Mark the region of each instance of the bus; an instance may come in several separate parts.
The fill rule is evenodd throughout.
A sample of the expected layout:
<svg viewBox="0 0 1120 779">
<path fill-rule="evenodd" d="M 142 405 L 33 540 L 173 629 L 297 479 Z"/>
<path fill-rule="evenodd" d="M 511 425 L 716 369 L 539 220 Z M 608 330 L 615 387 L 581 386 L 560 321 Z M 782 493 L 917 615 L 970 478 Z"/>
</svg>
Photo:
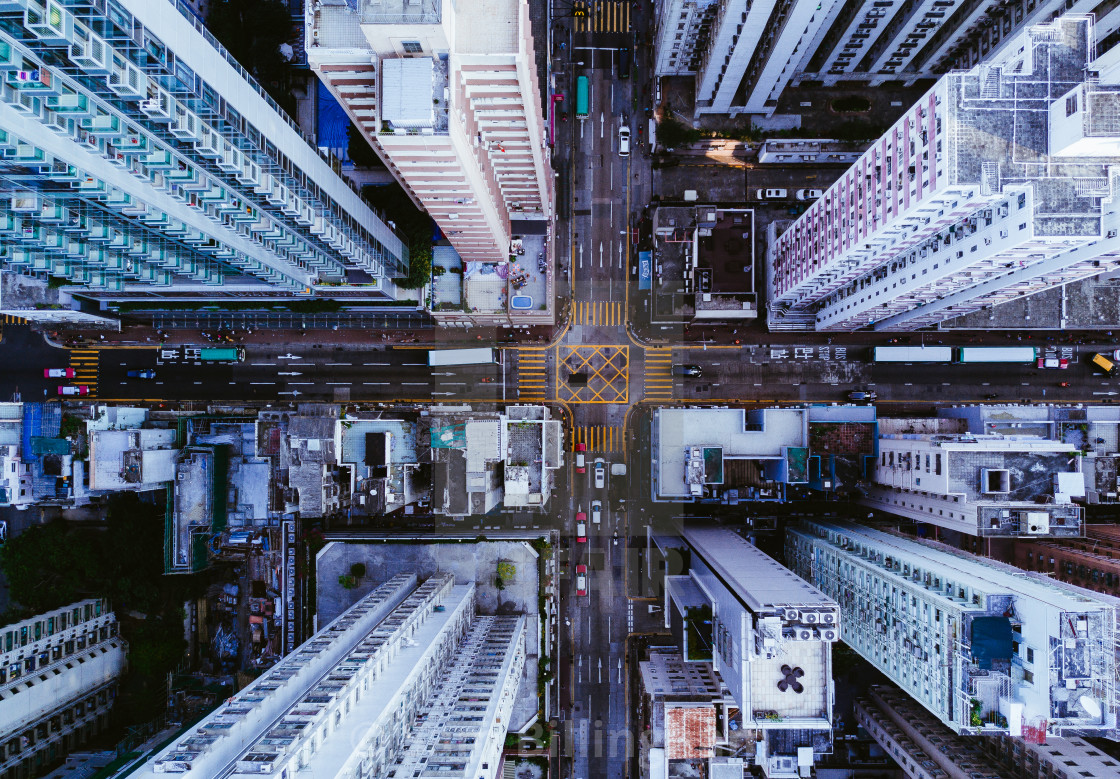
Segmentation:
<svg viewBox="0 0 1120 779">
<path fill-rule="evenodd" d="M 960 363 L 1033 363 L 1037 361 L 1038 351 L 1037 347 L 957 347 L 956 361 Z"/>
<path fill-rule="evenodd" d="M 204 362 L 225 362 L 229 363 L 238 362 L 243 362 L 245 359 L 245 351 L 244 347 L 230 347 L 226 348 L 203 348 L 199 349 L 199 359 Z"/>
<path fill-rule="evenodd" d="M 446 349 L 430 350 L 428 354 L 430 367 L 444 366 L 484 365 L 498 363 L 497 350 L 493 348 L 461 348 L 457 349 Z"/>
<path fill-rule="evenodd" d="M 580 119 L 586 118 L 589 114 L 589 84 L 588 77 L 580 75 L 577 79 L 576 90 L 576 117 Z"/>
<path fill-rule="evenodd" d="M 947 363 L 952 361 L 953 355 L 952 347 L 944 346 L 878 346 L 873 348 L 873 361 L 877 363 L 887 362 L 906 363 Z"/>
</svg>

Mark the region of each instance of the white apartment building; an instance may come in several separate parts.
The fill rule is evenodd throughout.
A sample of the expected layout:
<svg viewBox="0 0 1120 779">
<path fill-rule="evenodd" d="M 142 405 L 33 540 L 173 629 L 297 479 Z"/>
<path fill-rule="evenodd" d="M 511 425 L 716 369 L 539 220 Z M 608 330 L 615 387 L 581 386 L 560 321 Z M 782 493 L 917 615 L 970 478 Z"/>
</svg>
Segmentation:
<svg viewBox="0 0 1120 779">
<path fill-rule="evenodd" d="M 1120 220 L 1111 206 L 1114 166 L 1120 162 L 1119 90 L 1086 77 L 1086 68 L 1093 58 L 1092 19 L 1068 16 L 1024 31 L 999 59 L 944 77 L 780 236 L 772 224 L 767 269 L 771 329 L 849 330 L 865 327 L 913 329 L 1039 291 L 1050 286 L 1102 273 L 1120 264 Z"/>
<path fill-rule="evenodd" d="M 1083 510 L 1070 499 L 1085 496 L 1085 480 L 1080 470 L 1081 454 L 1074 445 L 1034 435 L 973 434 L 964 430 L 963 420 L 879 419 L 878 456 L 869 486 L 861 500 L 863 505 L 963 533 L 980 536 L 1078 537 L 1082 534 Z"/>
<path fill-rule="evenodd" d="M 283 660 L 149 760 L 134 776 L 174 773 L 193 777 L 287 775 L 324 777 L 383 776 L 425 751 L 426 769 L 443 777 L 494 778 L 509 716 L 525 660 L 525 617 L 475 617 L 474 584 L 458 585 L 446 573 L 419 583 L 414 575 L 399 575 L 369 593 Z"/>
<path fill-rule="evenodd" d="M 745 0 L 662 0 L 659 4 L 658 23 L 655 42 L 655 76 L 696 75 L 695 114 L 756 114 L 769 116 L 775 112 L 778 97 L 812 52 L 813 43 L 826 29 L 843 4 L 823 4 L 806 0 L 765 0 L 753 4 Z"/>
<path fill-rule="evenodd" d="M 0 147 L 4 164 L 0 164 L 0 267 L 23 277 L 66 282 L 67 294 L 108 302 L 156 297 L 167 300 L 280 299 L 323 297 L 378 301 L 397 297 L 392 278 L 407 273 L 408 255 L 405 245 L 334 168 L 335 159 L 324 156 L 217 42 L 187 7 L 163 0 L 121 0 L 111 6 L 55 0 L 5 0 L 0 5 L 6 23 L 0 35 Z M 39 314 L 10 295 L 3 307 L 29 319 L 73 319 L 76 315 Z"/>
<path fill-rule="evenodd" d="M 756 758 L 768 776 L 783 775 L 782 767 L 796 770 L 798 761 L 812 765 L 812 754 L 831 751 L 831 719 L 834 696 L 831 660 L 832 643 L 840 638 L 840 612 L 836 602 L 816 588 L 810 586 L 742 537 L 727 528 L 685 528 L 681 535 L 691 552 L 689 574 L 666 576 L 665 621 L 680 624 L 697 617 L 694 609 L 710 608 L 712 665 L 742 710 L 742 727 L 759 729 L 768 737 Z M 677 627 L 684 635 L 684 659 L 697 660 L 708 648 L 694 644 L 699 633 L 695 628 Z M 791 745 L 810 750 L 789 749 Z"/>
<path fill-rule="evenodd" d="M 1104 733 L 1116 727 L 1117 702 L 1115 641 L 1118 600 L 944 547 L 840 522 L 804 522 L 786 532 L 786 560 L 793 570 L 840 603 L 842 640 L 956 733 L 1020 736 L 1030 728 L 1057 736 L 1068 730 Z"/>
<path fill-rule="evenodd" d="M 119 636 L 117 619 L 103 599 L 87 599 L 0 628 L 0 748 L 0 776 L 32 776 L 108 726 L 109 714 L 116 696 L 116 683 L 127 667 L 127 643 Z"/>
<path fill-rule="evenodd" d="M 957 735 L 935 720 L 930 713 L 893 685 L 875 684 L 853 702 L 857 721 L 912 779 L 1002 779 L 1008 775 L 1052 779 L 1112 779 L 1120 770 L 1120 762 L 1082 738 L 1047 737 L 1043 734 L 1029 734 L 1024 738 L 1003 737 L 979 738 Z"/>
<path fill-rule="evenodd" d="M 510 256 L 513 219 L 550 220 L 553 215 L 553 184 L 526 0 L 478 0 L 457 4 L 441 0 L 359 0 L 355 3 L 319 2 L 306 4 L 308 61 L 412 199 L 430 214 L 465 262 L 505 262 Z"/>
</svg>

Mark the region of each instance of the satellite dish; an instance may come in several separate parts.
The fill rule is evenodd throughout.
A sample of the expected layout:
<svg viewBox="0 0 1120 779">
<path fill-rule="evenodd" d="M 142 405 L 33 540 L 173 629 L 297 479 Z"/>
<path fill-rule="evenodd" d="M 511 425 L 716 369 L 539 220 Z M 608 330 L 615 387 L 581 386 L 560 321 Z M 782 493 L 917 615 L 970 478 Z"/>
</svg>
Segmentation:
<svg viewBox="0 0 1120 779">
<path fill-rule="evenodd" d="M 1088 695 L 1084 695 L 1080 697 L 1080 703 L 1082 707 L 1092 719 L 1099 719 L 1102 714 L 1101 704 L 1092 697 Z"/>
</svg>

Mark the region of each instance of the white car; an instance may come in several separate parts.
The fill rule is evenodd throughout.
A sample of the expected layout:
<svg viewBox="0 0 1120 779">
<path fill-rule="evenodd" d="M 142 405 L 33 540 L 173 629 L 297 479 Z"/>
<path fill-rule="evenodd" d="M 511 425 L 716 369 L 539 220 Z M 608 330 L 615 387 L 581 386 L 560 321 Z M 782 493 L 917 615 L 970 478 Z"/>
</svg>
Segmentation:
<svg viewBox="0 0 1120 779">
<path fill-rule="evenodd" d="M 811 200 L 815 200 L 819 198 L 823 195 L 823 191 L 819 189 L 799 189 L 795 194 L 796 199 L 802 201 Z"/>
<path fill-rule="evenodd" d="M 594 525 L 598 525 L 601 523 L 602 513 L 602 502 L 597 500 L 592 502 L 591 507 L 591 511 L 592 521 Z"/>
<path fill-rule="evenodd" d="M 629 155 L 630 151 L 630 129 L 625 126 L 619 128 L 618 138 L 619 144 L 619 155 L 625 157 Z"/>
<path fill-rule="evenodd" d="M 601 458 L 597 458 L 594 467 L 594 485 L 596 489 L 601 489 L 605 487 L 605 481 L 606 469 L 604 460 Z"/>
<path fill-rule="evenodd" d="M 757 199 L 762 200 L 775 200 L 786 199 L 788 195 L 788 191 L 785 189 L 759 189 L 756 191 Z"/>
</svg>

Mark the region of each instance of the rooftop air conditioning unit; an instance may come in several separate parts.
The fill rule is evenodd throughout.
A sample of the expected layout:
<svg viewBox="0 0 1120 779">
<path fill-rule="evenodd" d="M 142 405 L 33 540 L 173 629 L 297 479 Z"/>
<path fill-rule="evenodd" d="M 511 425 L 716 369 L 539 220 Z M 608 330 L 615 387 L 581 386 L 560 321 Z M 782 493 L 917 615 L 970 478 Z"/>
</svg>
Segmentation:
<svg viewBox="0 0 1120 779">
<path fill-rule="evenodd" d="M 800 629 L 796 631 L 795 639 L 801 641 L 808 641 L 813 640 L 814 636 L 814 632 L 809 629 Z"/>
<path fill-rule="evenodd" d="M 794 622 L 798 621 L 801 617 L 799 610 L 791 608 L 784 609 L 784 617 L 787 621 Z"/>
<path fill-rule="evenodd" d="M 828 642 L 833 642 L 837 640 L 839 636 L 837 631 L 833 629 L 826 629 L 821 632 L 821 639 Z"/>
<path fill-rule="evenodd" d="M 811 612 L 805 612 L 802 616 L 802 621 L 807 624 L 813 624 L 817 623 L 818 619 L 818 614 Z"/>
<path fill-rule="evenodd" d="M 835 621 L 835 614 L 832 612 L 825 612 L 821 614 L 821 622 L 825 624 L 833 624 Z"/>
</svg>

